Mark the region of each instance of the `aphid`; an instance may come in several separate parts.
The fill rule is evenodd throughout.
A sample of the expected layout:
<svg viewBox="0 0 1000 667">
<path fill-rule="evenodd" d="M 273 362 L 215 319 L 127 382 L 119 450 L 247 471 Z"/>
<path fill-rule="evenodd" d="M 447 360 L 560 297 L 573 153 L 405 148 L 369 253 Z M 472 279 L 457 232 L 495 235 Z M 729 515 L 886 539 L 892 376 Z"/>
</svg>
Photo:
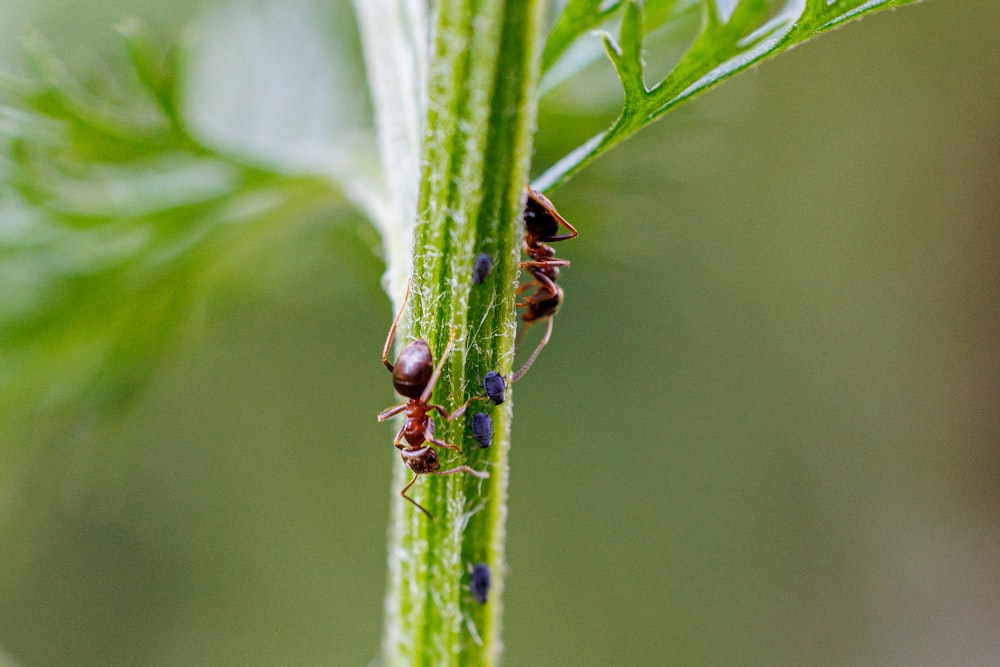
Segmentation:
<svg viewBox="0 0 1000 667">
<path fill-rule="evenodd" d="M 552 203 L 543 195 L 529 186 L 527 202 L 524 213 L 525 233 L 522 249 L 530 259 L 519 266 L 527 270 L 532 277 L 532 282 L 519 287 L 518 294 L 535 287 L 535 292 L 516 305 L 526 309 L 521 318 L 529 326 L 540 319 L 549 318 L 547 330 L 541 341 L 525 363 L 512 377 L 510 381 L 515 382 L 526 373 L 549 340 L 553 323 L 552 318 L 562 303 L 563 293 L 557 283 L 560 267 L 569 266 L 569 261 L 555 257 L 555 250 L 547 244 L 575 238 L 578 234 L 577 230 L 558 213 Z M 569 230 L 560 234 L 561 227 Z"/>
<path fill-rule="evenodd" d="M 393 322 L 388 334 L 382 356 L 382 361 L 392 374 L 395 390 L 409 400 L 385 410 L 378 415 L 378 421 L 383 421 L 405 411 L 406 421 L 395 437 L 393 445 L 401 450 L 401 458 L 414 474 L 413 479 L 405 485 L 400 494 L 430 518 L 433 518 L 429 512 L 405 493 L 421 474 L 447 475 L 466 472 L 482 479 L 489 478 L 488 472 L 475 470 L 465 465 L 443 471 L 439 470 L 440 464 L 437 453 L 428 443 L 461 452 L 460 446 L 445 442 L 434 437 L 434 425 L 430 415 L 430 411 L 437 411 L 442 418 L 450 422 L 463 414 L 473 400 L 487 400 L 482 396 L 469 398 L 460 408 L 450 413 L 442 406 L 428 403 L 435 385 L 442 372 L 443 366 L 454 345 L 455 329 L 451 330 L 451 335 L 438 364 L 435 368 L 427 341 L 420 339 L 406 346 L 398 356 L 395 364 L 389 363 L 388 356 L 398 323 L 410 294 L 409 285 L 403 305 Z"/>
<path fill-rule="evenodd" d="M 481 284 L 490 273 L 492 269 L 492 259 L 488 253 L 482 253 L 476 257 L 474 263 L 472 273 L 472 281 L 474 285 Z"/>
<path fill-rule="evenodd" d="M 471 428 L 474 436 L 480 448 L 484 449 L 490 447 L 492 443 L 493 433 L 492 419 L 488 414 L 481 412 L 477 412 L 473 414 Z"/>
<path fill-rule="evenodd" d="M 506 385 L 504 376 L 495 371 L 488 371 L 483 378 L 483 386 L 488 397 L 494 404 L 499 405 L 503 403 L 505 399 L 505 395 Z"/>
<path fill-rule="evenodd" d="M 487 564 L 480 562 L 473 567 L 470 575 L 469 584 L 471 592 L 478 603 L 482 605 L 486 603 L 491 582 L 491 575 L 489 567 Z"/>
</svg>

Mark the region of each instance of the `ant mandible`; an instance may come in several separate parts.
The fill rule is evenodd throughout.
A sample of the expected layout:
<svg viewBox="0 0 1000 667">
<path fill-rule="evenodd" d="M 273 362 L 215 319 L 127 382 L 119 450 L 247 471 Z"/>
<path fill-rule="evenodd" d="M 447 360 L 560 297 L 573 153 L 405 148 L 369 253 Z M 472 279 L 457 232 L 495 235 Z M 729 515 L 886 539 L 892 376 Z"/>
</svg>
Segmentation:
<svg viewBox="0 0 1000 667">
<path fill-rule="evenodd" d="M 420 339 L 408 344 L 398 356 L 395 364 L 389 362 L 388 356 L 399 321 L 410 295 L 409 283 L 403 304 L 390 329 L 383 350 L 382 361 L 391 373 L 396 391 L 409 400 L 385 410 L 378 415 L 378 422 L 384 421 L 402 412 L 406 411 L 406 421 L 395 437 L 394 446 L 401 450 L 401 459 L 415 475 L 399 494 L 433 520 L 430 512 L 406 494 L 421 474 L 449 475 L 464 472 L 483 479 L 490 477 L 487 472 L 475 470 L 465 465 L 443 471 L 439 470 L 440 461 L 436 452 L 428 443 L 461 452 L 461 447 L 443 441 L 434 437 L 434 424 L 430 417 L 430 411 L 437 411 L 446 421 L 452 421 L 463 414 L 473 400 L 487 400 L 483 397 L 473 397 L 451 414 L 444 406 L 428 403 L 444 364 L 454 345 L 455 329 L 452 328 L 449 340 L 436 367 L 426 340 Z"/>
<path fill-rule="evenodd" d="M 541 341 L 524 364 L 511 378 L 511 382 L 515 382 L 526 373 L 549 340 L 553 326 L 553 317 L 562 303 L 563 291 L 556 283 L 559 275 L 559 267 L 569 266 L 570 262 L 556 257 L 554 249 L 547 244 L 576 238 L 578 231 L 558 213 L 549 199 L 529 186 L 526 205 L 523 216 L 525 225 L 523 251 L 531 260 L 519 264 L 531 274 L 533 282 L 518 287 L 518 295 L 534 287 L 536 291 L 516 306 L 526 308 L 521 319 L 529 326 L 540 319 L 548 318 L 547 330 Z M 564 226 L 569 232 L 559 233 Z"/>
</svg>

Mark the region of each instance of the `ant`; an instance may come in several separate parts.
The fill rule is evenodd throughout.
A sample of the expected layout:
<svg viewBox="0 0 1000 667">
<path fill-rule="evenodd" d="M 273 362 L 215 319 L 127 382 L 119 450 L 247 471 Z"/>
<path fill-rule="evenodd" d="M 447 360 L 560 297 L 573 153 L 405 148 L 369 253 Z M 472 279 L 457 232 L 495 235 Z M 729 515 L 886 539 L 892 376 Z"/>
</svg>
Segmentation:
<svg viewBox="0 0 1000 667">
<path fill-rule="evenodd" d="M 556 283 L 560 267 L 570 266 L 570 262 L 556 257 L 554 249 L 547 244 L 576 238 L 578 231 L 558 213 L 550 200 L 538 191 L 528 186 L 528 196 L 523 216 L 525 224 L 525 233 L 522 249 L 531 260 L 519 264 L 531 274 L 533 282 L 518 287 L 518 295 L 534 287 L 536 291 L 516 306 L 527 308 L 521 317 L 527 326 L 543 318 L 548 318 L 547 330 L 541 341 L 525 363 L 511 378 L 511 382 L 515 382 L 526 373 L 549 340 L 553 326 L 553 317 L 562 303 L 563 291 Z M 559 233 L 564 226 L 569 232 Z"/>
<path fill-rule="evenodd" d="M 483 397 L 473 397 L 451 414 L 444 406 L 428 403 L 444 364 L 454 345 L 455 333 L 454 327 L 436 368 L 427 341 L 420 339 L 408 344 L 398 356 L 395 364 L 389 362 L 388 355 L 399 321 L 410 295 L 409 284 L 403 304 L 391 326 L 383 349 L 382 362 L 391 373 L 396 391 L 409 400 L 380 412 L 378 422 L 384 421 L 402 412 L 406 411 L 406 421 L 395 437 L 394 446 L 401 450 L 401 459 L 415 475 L 399 494 L 433 520 L 430 512 L 406 494 L 421 474 L 447 475 L 466 472 L 482 479 L 488 478 L 489 474 L 484 471 L 477 471 L 465 465 L 441 472 L 437 452 L 428 443 L 461 452 L 461 447 L 443 441 L 434 437 L 434 424 L 430 417 L 431 411 L 437 411 L 446 421 L 452 421 L 463 414 L 473 400 L 487 400 Z"/>
</svg>

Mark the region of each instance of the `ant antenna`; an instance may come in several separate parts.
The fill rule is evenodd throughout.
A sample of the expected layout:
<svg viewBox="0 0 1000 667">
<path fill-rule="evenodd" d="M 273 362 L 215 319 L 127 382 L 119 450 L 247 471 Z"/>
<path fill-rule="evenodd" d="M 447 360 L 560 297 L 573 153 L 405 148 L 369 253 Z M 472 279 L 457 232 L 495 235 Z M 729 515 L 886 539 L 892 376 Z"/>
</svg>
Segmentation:
<svg viewBox="0 0 1000 667">
<path fill-rule="evenodd" d="M 519 370 L 511 376 L 511 383 L 515 382 L 523 376 L 531 367 L 538 356 L 549 340 L 553 327 L 554 317 L 550 315 L 548 318 L 548 323 L 545 335 L 539 344 Z"/>
<path fill-rule="evenodd" d="M 388 355 L 397 327 L 399 321 L 406 307 L 411 291 L 412 283 L 412 279 L 408 279 L 407 286 L 403 302 L 391 326 L 384 346 L 382 358 L 384 364 L 391 373 L 394 369 L 394 364 L 388 361 Z"/>
<path fill-rule="evenodd" d="M 426 473 L 420 473 L 414 472 L 414 476 L 406 486 L 400 491 L 400 495 L 425 514 L 429 519 L 433 521 L 433 516 L 428 510 L 418 503 L 411 497 L 406 495 L 406 491 L 410 489 L 417 480 L 421 474 L 450 475 L 464 472 L 472 475 L 480 479 L 486 479 L 490 477 L 488 472 L 475 470 L 466 465 L 457 466 L 459 467 L 444 471 L 429 471 Z"/>
</svg>

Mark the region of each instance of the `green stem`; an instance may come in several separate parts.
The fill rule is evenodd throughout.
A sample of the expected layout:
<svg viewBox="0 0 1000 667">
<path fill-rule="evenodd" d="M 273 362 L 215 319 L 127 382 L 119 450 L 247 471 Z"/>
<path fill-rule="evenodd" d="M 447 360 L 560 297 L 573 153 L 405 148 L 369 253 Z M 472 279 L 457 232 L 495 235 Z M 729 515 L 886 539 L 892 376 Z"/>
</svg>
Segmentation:
<svg viewBox="0 0 1000 667">
<path fill-rule="evenodd" d="M 413 260 L 413 291 L 409 308 L 412 338 L 426 338 L 438 359 L 454 327 L 457 341 L 434 393 L 433 401 L 454 409 L 472 395 L 482 395 L 481 378 L 490 369 L 510 375 L 515 327 L 515 303 L 524 201 L 535 119 L 543 1 L 443 0 L 437 6 L 428 75 L 428 100 Z M 462 456 L 441 449 L 442 471 L 463 464 L 491 473 L 486 481 L 468 475 L 424 476 L 410 489 L 413 496 L 435 516 L 432 522 L 395 494 L 390 533 L 390 576 L 383 654 L 386 665 L 496 665 L 501 651 L 501 596 L 505 571 L 504 548 L 511 402 L 509 398 L 501 407 L 477 401 L 466 416 L 449 423 L 437 417 L 435 436 L 464 447 Z M 488 563 L 493 577 L 487 604 L 479 605 L 468 590 L 468 569 L 477 562 Z M 493 447 L 480 451 L 470 434 L 471 412 L 490 412 L 494 426 Z M 472 261 L 482 251 L 493 256 L 494 270 L 482 285 L 471 285 Z M 393 488 L 400 489 L 409 480 L 410 472 L 397 461 Z"/>
</svg>

